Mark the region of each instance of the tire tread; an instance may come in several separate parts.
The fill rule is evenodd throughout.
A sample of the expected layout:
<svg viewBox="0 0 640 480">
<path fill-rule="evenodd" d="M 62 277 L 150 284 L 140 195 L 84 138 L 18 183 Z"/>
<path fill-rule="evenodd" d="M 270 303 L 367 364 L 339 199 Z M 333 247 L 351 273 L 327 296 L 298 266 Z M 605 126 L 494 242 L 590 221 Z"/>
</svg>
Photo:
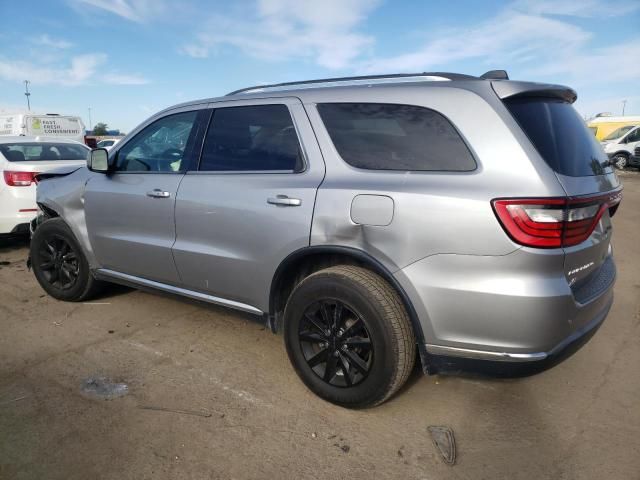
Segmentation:
<svg viewBox="0 0 640 480">
<path fill-rule="evenodd" d="M 396 366 L 392 380 L 380 394 L 378 398 L 373 399 L 364 406 L 371 407 L 382 404 L 398 391 L 404 384 L 413 370 L 416 353 L 416 339 L 408 315 L 399 295 L 393 287 L 375 272 L 362 267 L 350 265 L 336 265 L 313 273 L 304 279 L 302 283 L 311 278 L 328 275 L 335 275 L 344 277 L 364 288 L 384 309 L 384 317 L 393 332 L 392 344 L 395 356 Z"/>
</svg>

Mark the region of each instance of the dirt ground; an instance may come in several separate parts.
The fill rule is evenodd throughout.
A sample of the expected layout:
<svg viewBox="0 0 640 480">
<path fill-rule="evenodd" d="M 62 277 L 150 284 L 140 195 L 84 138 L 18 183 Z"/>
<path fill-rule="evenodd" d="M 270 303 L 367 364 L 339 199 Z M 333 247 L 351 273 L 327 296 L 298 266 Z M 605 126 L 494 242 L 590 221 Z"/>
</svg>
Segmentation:
<svg viewBox="0 0 640 480">
<path fill-rule="evenodd" d="M 640 173 L 623 173 L 624 199 L 614 221 L 614 240 L 618 269 L 615 304 L 603 327 L 582 350 L 562 364 L 537 376 L 508 380 L 447 376 L 423 376 L 418 369 L 400 394 L 376 409 L 352 412 L 321 401 L 305 388 L 290 367 L 281 336 L 274 336 L 250 316 L 194 302 L 117 287 L 92 303 L 71 304 L 55 301 L 44 294 L 25 265 L 27 250 L 25 241 L 4 241 L 0 246 L 0 479 L 128 479 L 281 478 L 524 479 L 640 479 Z M 426 431 L 429 425 L 450 426 L 455 433 L 458 455 L 455 467 L 444 464 Z M 126 395 L 108 400 L 98 399 L 81 389 L 86 379 L 104 377 L 127 384 Z M 140 407 L 156 407 L 181 411 L 152 410 Z"/>
</svg>

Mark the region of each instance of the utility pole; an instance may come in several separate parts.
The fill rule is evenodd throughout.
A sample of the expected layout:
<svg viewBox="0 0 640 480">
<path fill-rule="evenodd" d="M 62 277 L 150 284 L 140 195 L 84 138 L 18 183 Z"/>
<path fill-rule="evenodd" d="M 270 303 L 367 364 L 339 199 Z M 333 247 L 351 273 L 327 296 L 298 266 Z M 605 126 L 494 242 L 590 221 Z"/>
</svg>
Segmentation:
<svg viewBox="0 0 640 480">
<path fill-rule="evenodd" d="M 30 110 L 30 96 L 31 94 L 28 87 L 30 83 L 30 81 L 28 80 L 24 80 L 25 88 L 25 95 L 27 100 L 28 110 L 29 112 Z"/>
<path fill-rule="evenodd" d="M 91 107 L 88 107 L 89 123 L 89 129 L 92 133 L 93 132 L 91 116 Z"/>
<path fill-rule="evenodd" d="M 626 99 L 622 101 L 623 106 L 622 111 L 622 116 L 626 115 L 625 114 L 625 110 L 627 101 Z"/>
</svg>

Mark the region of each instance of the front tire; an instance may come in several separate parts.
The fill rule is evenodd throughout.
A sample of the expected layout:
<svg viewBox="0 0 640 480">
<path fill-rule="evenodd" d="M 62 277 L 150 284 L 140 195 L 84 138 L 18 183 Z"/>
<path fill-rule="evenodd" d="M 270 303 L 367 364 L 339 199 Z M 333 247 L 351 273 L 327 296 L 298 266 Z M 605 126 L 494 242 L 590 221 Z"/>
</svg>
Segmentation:
<svg viewBox="0 0 640 480">
<path fill-rule="evenodd" d="M 60 218 L 54 218 L 45 221 L 36 229 L 31 240 L 30 251 L 31 264 L 36 278 L 41 287 L 51 296 L 59 300 L 77 302 L 89 299 L 98 292 L 102 284 L 92 276 L 88 262 L 79 244 L 67 224 Z"/>
<path fill-rule="evenodd" d="M 325 400 L 348 408 L 363 408 L 381 404 L 401 388 L 411 372 L 415 361 L 415 338 L 407 313 L 397 292 L 377 274 L 360 267 L 341 265 L 321 270 L 309 276 L 296 286 L 287 303 L 285 310 L 285 342 L 289 357 L 298 375 L 312 391 Z"/>
<path fill-rule="evenodd" d="M 629 160 L 627 155 L 623 153 L 618 153 L 612 158 L 611 163 L 613 163 L 618 170 L 623 170 L 628 166 Z"/>
</svg>

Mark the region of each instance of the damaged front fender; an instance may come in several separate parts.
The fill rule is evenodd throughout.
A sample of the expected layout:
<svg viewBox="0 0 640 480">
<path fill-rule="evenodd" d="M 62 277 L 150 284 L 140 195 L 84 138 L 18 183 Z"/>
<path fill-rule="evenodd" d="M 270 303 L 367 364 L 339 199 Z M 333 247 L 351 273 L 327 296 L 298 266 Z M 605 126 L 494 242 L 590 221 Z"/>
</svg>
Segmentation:
<svg viewBox="0 0 640 480">
<path fill-rule="evenodd" d="M 89 240 L 86 224 L 84 205 L 84 195 L 87 182 L 96 174 L 90 171 L 85 167 L 61 167 L 37 176 L 38 182 L 36 200 L 40 211 L 37 217 L 31 223 L 30 227 L 32 234 L 42 222 L 49 218 L 58 216 L 64 220 L 71 230 L 81 246 L 91 269 L 99 268 Z"/>
</svg>

